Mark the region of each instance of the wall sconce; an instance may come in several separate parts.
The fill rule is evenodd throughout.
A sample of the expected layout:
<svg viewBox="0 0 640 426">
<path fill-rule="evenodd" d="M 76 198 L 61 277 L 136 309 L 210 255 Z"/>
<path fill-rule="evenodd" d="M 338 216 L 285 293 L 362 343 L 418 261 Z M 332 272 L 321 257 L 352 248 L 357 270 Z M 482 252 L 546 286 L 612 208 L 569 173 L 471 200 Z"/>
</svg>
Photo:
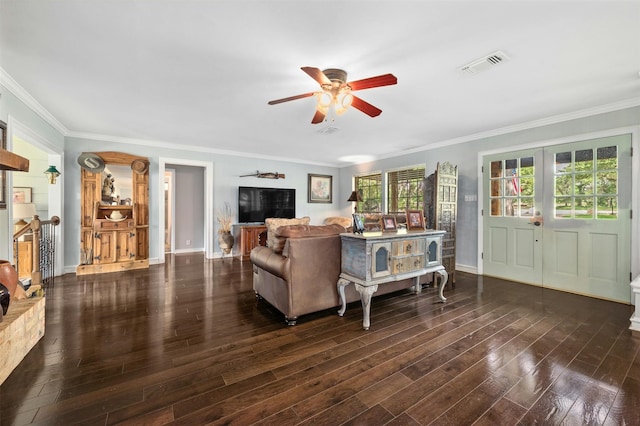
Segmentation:
<svg viewBox="0 0 640 426">
<path fill-rule="evenodd" d="M 363 201 L 362 198 L 357 190 L 353 190 L 351 194 L 347 201 L 350 202 L 355 202 L 354 207 L 354 213 L 357 213 L 357 203 Z"/>
<path fill-rule="evenodd" d="M 55 166 L 51 165 L 44 173 L 44 174 L 48 175 L 49 183 L 51 184 L 55 184 L 56 182 L 56 178 L 62 174 L 57 170 Z"/>
</svg>

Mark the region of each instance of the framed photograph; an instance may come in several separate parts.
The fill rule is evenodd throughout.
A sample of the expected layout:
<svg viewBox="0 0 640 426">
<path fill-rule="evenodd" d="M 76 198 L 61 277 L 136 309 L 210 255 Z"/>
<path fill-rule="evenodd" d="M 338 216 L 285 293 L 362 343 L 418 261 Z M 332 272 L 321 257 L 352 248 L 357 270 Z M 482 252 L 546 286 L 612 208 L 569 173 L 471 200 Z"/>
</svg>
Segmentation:
<svg viewBox="0 0 640 426">
<path fill-rule="evenodd" d="M 362 215 L 360 214 L 354 213 L 353 216 L 353 233 L 358 234 L 362 234 L 364 231 L 364 220 Z"/>
<path fill-rule="evenodd" d="M 0 170 L 0 209 L 6 209 L 7 202 L 6 195 L 6 170 Z M 6 123 L 0 120 L 0 149 L 6 149 L 6 130 L 7 128 Z"/>
<path fill-rule="evenodd" d="M 425 224 L 423 211 L 419 210 L 406 210 L 407 226 L 407 230 L 425 230 Z"/>
<path fill-rule="evenodd" d="M 328 175 L 308 174 L 308 203 L 332 203 L 332 176 Z"/>
<path fill-rule="evenodd" d="M 389 215 L 383 215 L 381 218 L 382 231 L 385 232 L 397 232 L 397 225 L 395 216 Z"/>
<path fill-rule="evenodd" d="M 13 187 L 13 192 L 12 203 L 32 203 L 32 188 L 28 187 Z"/>
</svg>

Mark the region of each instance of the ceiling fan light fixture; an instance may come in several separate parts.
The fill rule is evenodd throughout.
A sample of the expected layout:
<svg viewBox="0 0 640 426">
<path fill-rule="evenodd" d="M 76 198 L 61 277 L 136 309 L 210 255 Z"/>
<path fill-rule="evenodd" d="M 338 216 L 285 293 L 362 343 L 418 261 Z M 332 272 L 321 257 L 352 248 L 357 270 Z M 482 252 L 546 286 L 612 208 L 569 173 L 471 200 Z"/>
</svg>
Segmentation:
<svg viewBox="0 0 640 426">
<path fill-rule="evenodd" d="M 351 105 L 353 101 L 353 96 L 350 92 L 345 93 L 343 92 L 338 95 L 336 99 L 335 108 L 337 114 L 341 114 L 345 112 Z"/>
<path fill-rule="evenodd" d="M 331 105 L 333 101 L 333 97 L 331 93 L 327 92 L 319 92 L 317 96 L 318 100 L 318 106 L 325 108 L 327 108 Z"/>
</svg>

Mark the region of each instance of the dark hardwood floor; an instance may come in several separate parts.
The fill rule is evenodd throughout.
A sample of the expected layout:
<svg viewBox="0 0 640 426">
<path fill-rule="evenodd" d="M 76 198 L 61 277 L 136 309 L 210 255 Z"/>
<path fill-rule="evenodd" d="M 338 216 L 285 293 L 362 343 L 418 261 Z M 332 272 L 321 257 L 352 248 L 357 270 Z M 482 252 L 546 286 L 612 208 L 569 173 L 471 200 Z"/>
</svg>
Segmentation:
<svg viewBox="0 0 640 426">
<path fill-rule="evenodd" d="M 362 311 L 358 303 L 350 305 L 344 317 L 337 316 L 336 309 L 302 317 L 294 328 L 286 326 L 282 315 L 263 301 L 257 303 L 252 288 L 251 263 L 228 259 L 205 260 L 202 255 L 178 255 L 148 270 L 78 277 L 72 274 L 57 278 L 53 287 L 47 290 L 46 334 L 0 388 L 1 425 L 139 424 L 200 424 L 441 425 L 593 424 L 640 425 L 640 340 L 628 330 L 633 307 L 459 272 L 455 289 L 446 289 L 447 304 L 439 304 L 435 289 L 427 288 L 421 296 L 405 291 L 373 299 L 370 331 L 361 329 Z"/>
</svg>

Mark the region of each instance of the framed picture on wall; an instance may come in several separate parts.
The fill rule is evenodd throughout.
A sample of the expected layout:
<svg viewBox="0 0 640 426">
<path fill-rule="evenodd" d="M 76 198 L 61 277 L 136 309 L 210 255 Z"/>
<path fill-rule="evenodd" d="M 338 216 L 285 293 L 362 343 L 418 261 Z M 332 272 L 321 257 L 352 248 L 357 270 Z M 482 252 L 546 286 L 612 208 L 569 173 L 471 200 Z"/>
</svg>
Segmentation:
<svg viewBox="0 0 640 426">
<path fill-rule="evenodd" d="M 0 209 L 6 209 L 6 170 L 0 170 Z M 6 131 L 7 127 L 5 122 L 0 121 L 0 149 L 6 149 Z"/>
<path fill-rule="evenodd" d="M 13 187 L 13 191 L 12 202 L 15 203 L 32 203 L 32 188 L 28 187 Z"/>
<path fill-rule="evenodd" d="M 332 176 L 328 175 L 308 174 L 308 203 L 332 203 Z"/>
</svg>

